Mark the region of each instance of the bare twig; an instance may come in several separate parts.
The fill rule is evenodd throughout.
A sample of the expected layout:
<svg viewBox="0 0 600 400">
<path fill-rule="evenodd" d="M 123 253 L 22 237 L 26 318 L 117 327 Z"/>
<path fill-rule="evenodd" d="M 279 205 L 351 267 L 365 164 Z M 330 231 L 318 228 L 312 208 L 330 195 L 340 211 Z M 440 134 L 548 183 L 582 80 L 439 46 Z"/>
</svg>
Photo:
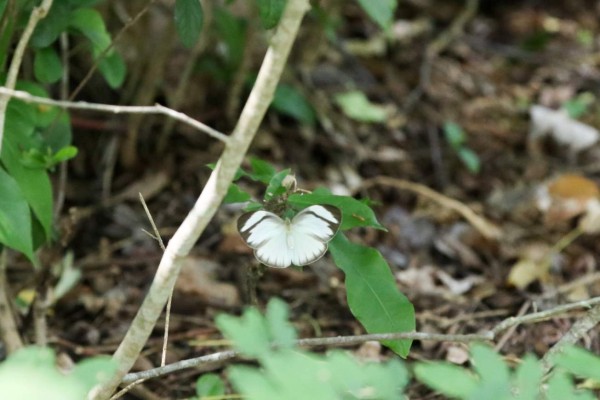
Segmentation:
<svg viewBox="0 0 600 400">
<path fill-rule="evenodd" d="M 257 79 L 235 128 L 228 140 L 224 150 L 196 203 L 168 244 L 153 281 L 143 302 L 127 333 L 113 357 L 117 364 L 117 371 L 100 389 L 93 398 L 100 399 L 109 398 L 135 362 L 148 339 L 163 309 L 172 290 L 185 258 L 218 209 L 272 100 L 277 85 L 304 15 L 309 9 L 308 0 L 292 0 L 287 3 L 279 25 L 275 33 L 260 70 Z"/>
<path fill-rule="evenodd" d="M 28 22 L 15 49 L 8 72 L 5 84 L 6 88 L 10 89 L 14 89 L 16 85 L 18 73 L 21 65 L 25 50 L 38 22 L 45 17 L 52 5 L 53 0 L 43 0 L 41 4 L 33 9 Z M 5 120 L 6 111 L 10 96 L 3 95 L 5 96 L 0 96 L 0 149 L 1 151 L 3 141 Z"/>
<path fill-rule="evenodd" d="M 408 181 L 384 176 L 380 176 L 364 181 L 362 186 L 366 188 L 378 185 L 391 186 L 399 189 L 408 190 L 428 198 L 447 208 L 454 210 L 463 216 L 474 228 L 478 230 L 480 234 L 489 239 L 499 239 L 502 234 L 501 230 L 495 225 L 476 213 L 466 205 L 456 200 L 435 191 L 423 185 Z"/>
<path fill-rule="evenodd" d="M 23 343 L 18 331 L 16 322 L 13 314 L 10 300 L 8 295 L 9 289 L 6 275 L 7 259 L 6 248 L 3 248 L 0 252 L 0 337 L 5 345 L 6 349 L 9 354 L 23 347 Z"/>
<path fill-rule="evenodd" d="M 379 341 L 403 339 L 438 341 L 464 342 L 483 341 L 494 341 L 498 334 L 513 327 L 521 324 L 539 322 L 560 314 L 563 314 L 576 309 L 587 308 L 600 304 L 600 296 L 587 300 L 563 305 L 547 310 L 518 317 L 511 317 L 504 320 L 491 330 L 477 334 L 439 334 L 424 332 L 385 333 L 350 336 L 343 336 L 323 338 L 298 339 L 297 344 L 301 346 L 350 346 L 370 341 Z M 127 374 L 123 379 L 123 383 L 129 383 L 137 380 L 154 378 L 180 370 L 195 367 L 208 365 L 232 359 L 240 355 L 238 352 L 230 350 L 181 361 L 158 368 L 145 371 Z"/>
<path fill-rule="evenodd" d="M 49 105 L 63 108 L 84 110 L 113 113 L 118 114 L 155 114 L 164 115 L 187 124 L 198 130 L 203 132 L 214 138 L 227 144 L 229 137 L 205 124 L 202 123 L 182 113 L 163 106 L 158 104 L 151 106 L 121 106 L 105 104 L 82 102 L 60 101 L 31 95 L 27 92 L 15 90 L 5 87 L 0 87 L 0 94 L 19 99 L 25 102 Z"/>
<path fill-rule="evenodd" d="M 67 31 L 60 34 L 60 40 L 61 62 L 63 67 L 63 71 L 60 84 L 60 100 L 67 100 L 69 89 L 69 75 L 70 71 L 69 66 L 68 59 L 69 41 Z M 68 173 L 68 161 L 60 162 L 58 183 L 56 191 L 57 194 L 54 209 L 55 218 L 59 217 L 64 205 Z"/>
</svg>

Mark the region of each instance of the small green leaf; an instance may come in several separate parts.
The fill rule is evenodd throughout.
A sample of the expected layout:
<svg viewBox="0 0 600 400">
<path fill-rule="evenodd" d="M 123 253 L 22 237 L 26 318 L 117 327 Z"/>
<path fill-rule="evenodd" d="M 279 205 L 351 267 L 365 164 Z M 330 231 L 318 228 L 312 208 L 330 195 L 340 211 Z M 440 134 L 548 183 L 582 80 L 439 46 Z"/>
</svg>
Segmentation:
<svg viewBox="0 0 600 400">
<path fill-rule="evenodd" d="M 78 151 L 77 147 L 71 146 L 67 146 L 61 149 L 52 156 L 52 161 L 56 164 L 73 158 L 77 155 Z"/>
<path fill-rule="evenodd" d="M 111 44 L 111 40 L 101 15 L 98 11 L 90 8 L 76 8 L 71 14 L 69 20 L 69 26 L 85 36 L 92 44 L 93 52 L 95 57 Z"/>
<path fill-rule="evenodd" d="M 377 23 L 383 30 L 389 28 L 393 19 L 395 10 L 397 6 L 397 0 L 357 0 L 361 6 L 373 21 Z"/>
<path fill-rule="evenodd" d="M 382 123 L 386 121 L 389 113 L 385 107 L 371 102 L 362 91 L 350 91 L 338 94 L 335 97 L 335 101 L 340 107 L 346 116 L 357 121 L 371 123 Z"/>
<path fill-rule="evenodd" d="M 196 393 L 200 400 L 204 397 L 216 396 L 220 396 L 224 395 L 225 391 L 225 385 L 219 375 L 212 373 L 205 373 L 197 380 L 196 385 Z"/>
<path fill-rule="evenodd" d="M 120 54 L 116 52 L 112 52 L 103 58 L 99 62 L 98 67 L 102 75 L 111 88 L 116 89 L 122 86 L 125 79 L 126 73 L 126 66 L 124 61 Z"/>
<path fill-rule="evenodd" d="M 240 188 L 237 184 L 232 183 L 229 187 L 226 195 L 223 202 L 227 204 L 245 202 L 251 199 L 251 195 L 245 191 Z"/>
<path fill-rule="evenodd" d="M 279 349 L 284 348 L 291 348 L 295 346 L 295 342 L 297 338 L 296 332 L 293 326 L 288 321 L 288 305 L 278 298 L 275 298 L 270 300 L 267 306 L 266 319 L 273 342 Z"/>
<path fill-rule="evenodd" d="M 480 172 L 480 168 L 481 166 L 479 157 L 474 151 L 469 148 L 465 147 L 461 147 L 458 151 L 458 155 L 462 162 L 465 166 L 471 173 L 476 174 Z"/>
<path fill-rule="evenodd" d="M 116 361 L 109 356 L 95 356 L 97 357 L 88 358 L 81 361 L 77 364 L 70 374 L 69 378 L 81 385 L 88 391 L 99 383 L 106 382 L 113 376 L 117 369 Z"/>
<path fill-rule="evenodd" d="M 262 24 L 265 29 L 271 29 L 277 26 L 287 2 L 287 0 L 257 0 L 258 4 L 259 12 L 259 16 L 261 20 Z"/>
<path fill-rule="evenodd" d="M 241 317 L 235 317 L 224 314 L 218 315 L 216 319 L 216 325 L 223 335 L 233 342 L 234 347 L 247 356 L 255 357 L 259 357 L 270 351 L 270 340 L 268 328 L 266 323 L 259 311 L 254 308 L 250 308 L 245 311 Z"/>
<path fill-rule="evenodd" d="M 589 108 L 594 102 L 596 100 L 594 95 L 589 92 L 585 92 L 578 95 L 574 98 L 569 100 L 562 105 L 562 109 L 566 111 L 571 118 L 576 119 L 580 117 L 587 112 Z"/>
<path fill-rule="evenodd" d="M 326 190 L 320 188 L 309 194 L 294 194 L 288 197 L 288 202 L 292 205 L 299 208 L 305 208 L 311 205 L 320 204 L 332 205 L 338 207 L 342 212 L 342 219 L 341 230 L 347 230 L 356 227 L 371 227 L 382 230 L 387 230 L 378 221 L 372 209 L 364 203 L 349 196 L 345 196 L 333 195 Z"/>
<path fill-rule="evenodd" d="M 30 45 L 35 48 L 44 48 L 49 46 L 55 42 L 61 33 L 67 30 L 70 21 L 71 7 L 63 1 L 58 1 L 53 3 L 47 15 L 38 23 L 34 32 L 30 40 Z"/>
<path fill-rule="evenodd" d="M 197 41 L 201 33 L 203 22 L 203 10 L 200 0 L 176 0 L 174 15 L 175 24 L 177 32 L 184 46 L 191 48 Z"/>
<path fill-rule="evenodd" d="M 286 188 L 281 185 L 286 176 L 290 174 L 290 169 L 286 169 L 279 172 L 274 175 L 270 181 L 265 192 L 264 199 L 266 201 L 270 200 L 276 197 L 281 195 L 286 192 Z"/>
<path fill-rule="evenodd" d="M 3 193 L 0 197 L 0 243 L 1 243 L 24 254 L 31 260 L 33 259 L 33 246 L 31 228 L 31 216 L 29 206 L 16 181 L 0 167 L 0 193 Z"/>
<path fill-rule="evenodd" d="M 278 171 L 269 163 L 256 157 L 251 157 L 250 161 L 252 172 L 247 175 L 252 179 L 261 182 L 265 184 L 269 184 L 273 177 Z"/>
<path fill-rule="evenodd" d="M 591 379 L 600 382 L 600 357 L 597 355 L 579 347 L 572 346 L 567 348 L 562 352 L 554 356 L 553 360 L 555 364 L 567 370 L 576 376 Z"/>
<path fill-rule="evenodd" d="M 307 100 L 297 89 L 290 85 L 280 84 L 276 90 L 271 107 L 278 112 L 293 118 L 303 123 L 311 126 L 315 124 L 316 120 L 315 112 L 310 104 Z"/>
<path fill-rule="evenodd" d="M 528 400 L 535 399 L 538 397 L 542 383 L 543 372 L 542 371 L 541 364 L 533 355 L 527 355 L 516 369 L 513 379 L 513 383 L 516 393 L 515 400 Z"/>
<path fill-rule="evenodd" d="M 492 382 L 498 382 L 503 386 L 507 388 L 509 387 L 509 381 L 510 373 L 508 367 L 503 360 L 501 356 L 487 345 L 479 344 L 473 344 L 470 351 L 474 370 L 478 373 L 483 383 Z"/>
<path fill-rule="evenodd" d="M 35 52 L 34 65 L 34 75 L 41 83 L 54 83 L 60 80 L 63 72 L 61 60 L 55 50 L 51 47 L 50 47 L 40 49 Z"/>
<path fill-rule="evenodd" d="M 478 386 L 478 380 L 474 375 L 464 368 L 451 364 L 443 362 L 437 362 L 433 363 L 417 363 L 414 369 L 414 372 L 418 380 L 419 380 L 429 387 L 449 397 L 464 399 L 470 399 L 471 394 L 475 391 Z"/>
<path fill-rule="evenodd" d="M 444 132 L 446 140 L 452 148 L 456 150 L 462 147 L 462 146 L 466 141 L 466 136 L 462 128 L 457 124 L 449 121 L 444 124 Z"/>
<path fill-rule="evenodd" d="M 353 314 L 361 323 L 369 333 L 402 332 L 408 332 L 415 330 L 415 322 L 414 307 L 410 302 L 398 289 L 394 278 L 387 263 L 380 253 L 375 249 L 352 243 L 342 234 L 338 233 L 330 243 L 330 250 L 336 265 L 344 271 L 348 303 Z M 402 357 L 407 357 L 412 341 L 410 340 L 392 340 L 383 343 Z"/>
</svg>

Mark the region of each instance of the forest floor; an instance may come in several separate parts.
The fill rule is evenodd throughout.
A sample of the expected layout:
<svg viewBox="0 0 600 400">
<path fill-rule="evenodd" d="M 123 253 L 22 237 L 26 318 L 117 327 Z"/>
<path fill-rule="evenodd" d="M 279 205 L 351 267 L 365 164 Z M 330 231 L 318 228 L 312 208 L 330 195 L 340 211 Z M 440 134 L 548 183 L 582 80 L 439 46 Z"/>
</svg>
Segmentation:
<svg viewBox="0 0 600 400">
<path fill-rule="evenodd" d="M 248 154 L 266 160 L 280 169 L 291 168 L 303 190 L 326 186 L 336 193 L 372 199 L 379 220 L 389 231 L 357 230 L 352 239 L 379 249 L 390 265 L 399 287 L 415 306 L 418 330 L 435 333 L 475 333 L 491 329 L 502 319 L 600 295 L 599 236 L 579 222 L 593 210 L 600 194 L 600 146 L 588 136 L 600 124 L 600 7 L 596 1 L 478 1 L 401 0 L 394 25 L 387 37 L 355 4 L 339 6 L 335 38 L 326 34 L 315 14 L 308 17 L 283 80 L 306 98 L 315 111 L 316 124 L 306 124 L 271 110 Z M 192 206 L 210 172 L 206 165 L 217 160 L 222 146 L 184 126 L 176 125 L 160 151 L 156 149 L 166 120 L 73 112 L 74 141 L 81 153 L 70 164 L 58 254 L 73 251 L 74 265 L 82 271 L 81 280 L 53 309 L 48 319 L 50 344 L 73 358 L 114 352 L 152 280 L 162 252 L 156 240 L 143 231 L 152 230 L 137 194 L 142 191 L 163 239 L 167 242 Z M 174 291 L 167 363 L 219 351 L 211 342 L 221 337 L 213 321 L 218 313 L 239 313 L 248 302 L 247 271 L 256 262 L 235 229 L 240 206 L 224 205 L 191 252 Z M 365 333 L 346 305 L 343 274 L 327 256 L 302 270 L 269 268 L 259 279 L 256 292 L 261 307 L 272 297 L 283 298 L 291 307 L 291 318 L 302 337 L 346 335 Z M 129 104 L 162 103 L 173 94 L 190 54 L 168 43 L 171 37 L 158 44 L 169 47 L 164 56 L 156 53 L 156 72 L 147 64 L 131 66 L 130 81 L 121 93 L 98 88 L 103 82 L 93 79 L 78 98 L 95 102 Z M 217 45 L 205 44 L 178 109 L 224 132 L 230 132 L 247 89 L 237 92 L 210 67 L 210 55 L 218 54 Z M 509 330 L 496 346 L 508 359 L 531 352 L 543 356 L 584 311 Z M 198 370 L 187 370 L 149 381 L 127 396 L 131 398 L 182 398 L 192 395 Z M 349 117 L 334 100 L 336 95 L 347 90 L 363 91 L 374 107 L 386 114 L 382 122 L 361 122 Z M 464 344 L 416 341 L 408 358 L 467 362 L 467 348 Z M 439 202 L 408 188 L 407 182 L 426 186 L 468 207 L 502 234 L 489 236 L 472 225 L 446 201 Z M 160 322 L 134 369 L 147 369 L 160 365 L 164 323 Z M 247 73 L 255 73 L 265 49 L 264 33 L 259 30 L 249 37 L 256 42 L 244 61 Z M 8 271 L 17 290 L 30 287 L 29 268 L 24 261 Z M 137 159 L 125 168 L 124 137 L 137 128 Z M 351 350 L 384 360 L 391 356 L 388 350 L 370 344 Z M 138 39 L 135 26 L 117 47 L 126 55 Z M 410 399 L 437 398 L 419 385 L 409 388 Z M 586 339 L 586 346 L 600 353 L 597 328 Z M 261 198 L 260 188 L 244 181 L 241 185 Z M 158 82 L 149 92 L 140 82 Z M 535 105 L 543 117 L 530 116 Z M 151 19 L 139 32 L 157 22 Z"/>
</svg>

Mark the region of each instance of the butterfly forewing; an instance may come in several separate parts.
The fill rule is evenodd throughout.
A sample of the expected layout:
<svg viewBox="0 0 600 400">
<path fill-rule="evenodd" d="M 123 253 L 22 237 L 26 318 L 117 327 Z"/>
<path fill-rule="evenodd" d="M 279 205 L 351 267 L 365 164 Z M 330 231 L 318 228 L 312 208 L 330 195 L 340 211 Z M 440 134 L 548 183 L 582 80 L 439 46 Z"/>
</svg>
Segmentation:
<svg viewBox="0 0 600 400">
<path fill-rule="evenodd" d="M 300 266 L 309 264 L 317 260 L 324 255 L 327 250 L 327 244 L 333 237 L 339 228 L 341 221 L 341 211 L 335 207 L 326 205 L 313 205 L 298 213 L 291 221 L 285 221 L 275 214 L 263 210 L 242 215 L 238 221 L 238 230 L 248 245 L 255 249 L 255 255 L 258 260 L 271 267 L 284 268 L 292 264 Z"/>
</svg>

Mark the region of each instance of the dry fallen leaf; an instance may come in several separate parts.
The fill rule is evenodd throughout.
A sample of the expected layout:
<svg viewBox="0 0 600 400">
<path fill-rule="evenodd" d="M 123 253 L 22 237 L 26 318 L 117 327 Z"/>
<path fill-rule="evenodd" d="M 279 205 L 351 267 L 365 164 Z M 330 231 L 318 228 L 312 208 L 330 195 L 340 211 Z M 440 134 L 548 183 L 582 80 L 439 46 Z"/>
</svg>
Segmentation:
<svg viewBox="0 0 600 400">
<path fill-rule="evenodd" d="M 513 265 L 507 279 L 507 283 L 519 289 L 523 289 L 535 281 L 547 281 L 552 259 L 551 254 L 551 250 L 549 246 L 543 243 L 533 243 L 528 245 L 521 251 L 521 255 L 517 263 Z"/>
</svg>

